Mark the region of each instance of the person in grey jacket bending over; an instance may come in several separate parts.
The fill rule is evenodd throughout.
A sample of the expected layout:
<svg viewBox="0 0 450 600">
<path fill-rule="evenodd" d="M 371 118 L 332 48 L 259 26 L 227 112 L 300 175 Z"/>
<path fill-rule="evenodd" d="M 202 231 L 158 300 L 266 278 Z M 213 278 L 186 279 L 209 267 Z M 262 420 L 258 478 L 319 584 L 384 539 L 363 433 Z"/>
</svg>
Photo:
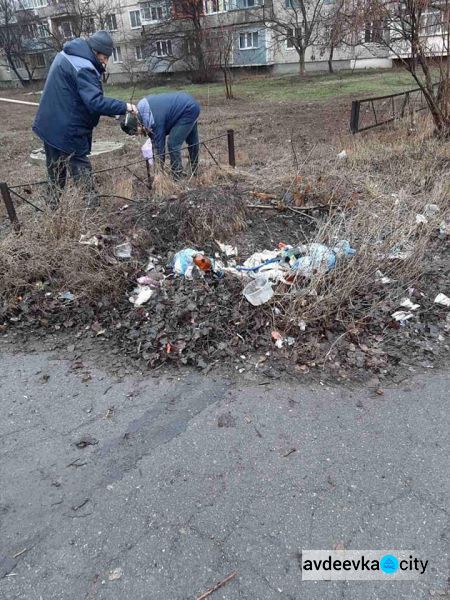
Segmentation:
<svg viewBox="0 0 450 600">
<path fill-rule="evenodd" d="M 197 174 L 199 158 L 199 148 L 198 119 L 200 112 L 200 105 L 192 96 L 183 92 L 176 92 L 145 96 L 137 105 L 138 116 L 128 115 L 122 120 L 121 125 L 123 131 L 130 135 L 142 134 L 147 135 L 152 139 L 155 157 L 157 161 L 164 162 L 166 149 L 166 140 L 171 163 L 171 168 L 174 178 L 178 179 L 184 175 L 181 154 L 182 144 L 187 143 L 192 174 Z"/>
</svg>

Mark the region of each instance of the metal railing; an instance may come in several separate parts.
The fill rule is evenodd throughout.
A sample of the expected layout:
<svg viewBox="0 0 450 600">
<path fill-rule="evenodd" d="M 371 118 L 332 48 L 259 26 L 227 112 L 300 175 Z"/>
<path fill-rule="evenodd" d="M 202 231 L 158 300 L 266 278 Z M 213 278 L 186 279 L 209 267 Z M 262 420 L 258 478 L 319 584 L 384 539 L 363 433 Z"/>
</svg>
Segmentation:
<svg viewBox="0 0 450 600">
<path fill-rule="evenodd" d="M 362 99 L 352 101 L 350 123 L 350 131 L 354 134 L 387 124 L 411 114 L 428 109 L 428 105 L 424 96 L 423 92 L 420 88 L 416 88 L 402 92 L 388 95 Z M 437 89 L 440 84 L 436 83 L 433 87 Z"/>
</svg>

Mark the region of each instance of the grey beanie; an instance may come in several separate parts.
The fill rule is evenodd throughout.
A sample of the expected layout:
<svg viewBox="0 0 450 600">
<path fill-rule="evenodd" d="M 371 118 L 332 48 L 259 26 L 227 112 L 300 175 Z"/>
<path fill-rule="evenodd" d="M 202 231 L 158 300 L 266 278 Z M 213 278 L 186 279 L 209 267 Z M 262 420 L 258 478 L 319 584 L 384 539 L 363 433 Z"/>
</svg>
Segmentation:
<svg viewBox="0 0 450 600">
<path fill-rule="evenodd" d="M 114 43 L 111 36 L 108 31 L 101 30 L 93 34 L 87 41 L 90 47 L 94 52 L 98 52 L 110 57 L 113 51 Z"/>
</svg>

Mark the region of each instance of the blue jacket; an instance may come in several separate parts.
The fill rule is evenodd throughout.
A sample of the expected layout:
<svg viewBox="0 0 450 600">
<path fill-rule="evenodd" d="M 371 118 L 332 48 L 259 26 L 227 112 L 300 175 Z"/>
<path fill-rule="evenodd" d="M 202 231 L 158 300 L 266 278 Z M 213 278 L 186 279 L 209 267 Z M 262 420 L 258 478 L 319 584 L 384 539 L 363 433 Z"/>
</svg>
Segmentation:
<svg viewBox="0 0 450 600">
<path fill-rule="evenodd" d="M 84 39 L 78 38 L 64 44 L 62 52 L 58 53 L 53 62 L 49 71 L 37 114 L 34 121 L 33 130 L 44 142 L 68 154 L 85 157 L 91 150 L 93 129 L 98 123 L 101 115 L 112 116 L 126 114 L 126 102 L 104 97 L 101 78 L 103 67 Z"/>
<path fill-rule="evenodd" d="M 156 155 L 163 155 L 165 152 L 165 143 L 166 137 L 175 125 L 187 125 L 195 123 L 199 117 L 200 111 L 200 105 L 193 97 L 186 93 L 182 92 L 173 92 L 146 96 L 143 100 L 148 101 L 154 122 L 152 123 L 153 140 Z"/>
</svg>

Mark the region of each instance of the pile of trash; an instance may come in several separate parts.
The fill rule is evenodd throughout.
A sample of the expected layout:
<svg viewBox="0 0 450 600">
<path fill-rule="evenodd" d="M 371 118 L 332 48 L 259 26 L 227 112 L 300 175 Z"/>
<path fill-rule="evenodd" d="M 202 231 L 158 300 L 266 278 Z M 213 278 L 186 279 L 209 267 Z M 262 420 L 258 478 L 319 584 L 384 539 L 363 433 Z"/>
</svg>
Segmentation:
<svg viewBox="0 0 450 600">
<path fill-rule="evenodd" d="M 353 256 L 356 252 L 347 240 L 341 240 L 333 248 L 317 243 L 312 243 L 295 246 L 280 243 L 277 250 L 265 250 L 252 255 L 240 265 L 232 257 L 237 255 L 237 248 L 217 242 L 222 254 L 226 255 L 226 265 L 218 253 L 215 257 L 208 256 L 205 252 L 191 248 L 186 248 L 176 253 L 168 266 L 169 275 L 156 270 L 155 258 L 151 259 L 146 270 L 152 272 L 137 279 L 138 284 L 129 300 L 136 306 L 140 306 L 149 300 L 161 284 L 161 280 L 170 275 L 183 276 L 188 281 L 209 275 L 215 279 L 220 279 L 227 275 L 238 277 L 244 282 L 243 295 L 254 306 L 259 306 L 269 301 L 274 296 L 274 287 L 279 283 L 290 285 L 297 281 L 309 281 L 313 276 L 323 275 L 335 268 L 339 260 Z"/>
<path fill-rule="evenodd" d="M 315 276 L 321 276 L 334 269 L 338 261 L 343 258 L 353 256 L 356 252 L 347 240 L 341 240 L 333 248 L 317 243 L 302 244 L 295 247 L 280 243 L 278 250 L 255 253 L 244 262 L 242 266 L 236 267 L 236 271 L 241 274 L 246 274 L 254 279 L 247 284 L 243 291 L 244 295 L 250 303 L 256 306 L 263 304 L 271 299 L 274 294 L 273 286 L 280 282 L 290 285 L 301 279 L 308 280 Z"/>
</svg>

